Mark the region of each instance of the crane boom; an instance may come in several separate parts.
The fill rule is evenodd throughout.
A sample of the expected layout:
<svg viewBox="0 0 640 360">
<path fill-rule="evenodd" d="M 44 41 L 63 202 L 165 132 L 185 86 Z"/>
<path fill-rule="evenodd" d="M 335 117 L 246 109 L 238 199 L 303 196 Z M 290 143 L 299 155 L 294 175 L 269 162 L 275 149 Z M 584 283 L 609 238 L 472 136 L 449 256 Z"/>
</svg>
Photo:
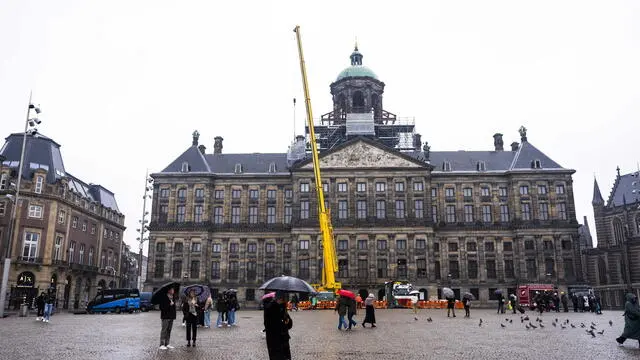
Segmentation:
<svg viewBox="0 0 640 360">
<path fill-rule="evenodd" d="M 296 34 L 299 57 L 300 67 L 302 78 L 308 127 L 312 153 L 314 174 L 318 205 L 320 231 L 322 236 L 323 256 L 322 286 L 323 290 L 335 290 L 340 289 L 341 284 L 335 281 L 335 274 L 338 270 L 338 265 L 333 236 L 333 229 L 331 223 L 329 212 L 325 205 L 323 189 L 321 178 L 317 145 L 314 128 L 312 110 L 305 64 L 302 47 L 300 31 L 300 27 L 296 26 L 294 30 Z"/>
</svg>

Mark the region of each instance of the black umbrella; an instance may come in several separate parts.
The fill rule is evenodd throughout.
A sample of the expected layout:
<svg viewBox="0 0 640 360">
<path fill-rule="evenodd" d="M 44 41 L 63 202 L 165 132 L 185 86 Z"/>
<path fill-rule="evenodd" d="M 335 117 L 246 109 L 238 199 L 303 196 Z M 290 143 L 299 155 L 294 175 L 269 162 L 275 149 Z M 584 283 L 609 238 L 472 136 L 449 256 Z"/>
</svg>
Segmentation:
<svg viewBox="0 0 640 360">
<path fill-rule="evenodd" d="M 475 300 L 475 296 L 469 292 L 465 292 L 462 297 L 464 299 Z"/>
<path fill-rule="evenodd" d="M 166 297 L 167 295 L 168 290 L 171 288 L 175 289 L 176 294 L 179 291 L 180 283 L 176 282 L 169 282 L 171 283 L 167 283 L 161 287 L 152 294 L 151 301 L 152 304 L 159 304 L 163 296 Z"/>
<path fill-rule="evenodd" d="M 185 295 L 189 295 L 190 291 L 194 290 L 196 296 L 200 302 L 205 302 L 210 295 L 210 291 L 208 286 L 197 284 L 193 284 L 195 285 L 190 285 L 184 288 L 183 290 L 183 294 Z"/>
<path fill-rule="evenodd" d="M 264 283 L 259 289 L 263 290 L 276 291 L 303 293 L 316 293 L 315 289 L 309 284 L 305 281 L 296 277 L 286 276 L 282 276 L 273 278 Z"/>
</svg>

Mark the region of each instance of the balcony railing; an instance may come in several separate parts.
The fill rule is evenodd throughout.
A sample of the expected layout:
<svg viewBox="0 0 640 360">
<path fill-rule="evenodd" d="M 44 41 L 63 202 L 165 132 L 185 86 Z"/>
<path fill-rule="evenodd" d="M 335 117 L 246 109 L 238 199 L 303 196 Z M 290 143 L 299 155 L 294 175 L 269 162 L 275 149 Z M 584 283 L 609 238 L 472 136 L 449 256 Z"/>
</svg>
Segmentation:
<svg viewBox="0 0 640 360">
<path fill-rule="evenodd" d="M 21 256 L 17 258 L 17 262 L 23 264 L 30 264 L 41 265 L 42 263 L 42 258 L 30 257 Z"/>
</svg>

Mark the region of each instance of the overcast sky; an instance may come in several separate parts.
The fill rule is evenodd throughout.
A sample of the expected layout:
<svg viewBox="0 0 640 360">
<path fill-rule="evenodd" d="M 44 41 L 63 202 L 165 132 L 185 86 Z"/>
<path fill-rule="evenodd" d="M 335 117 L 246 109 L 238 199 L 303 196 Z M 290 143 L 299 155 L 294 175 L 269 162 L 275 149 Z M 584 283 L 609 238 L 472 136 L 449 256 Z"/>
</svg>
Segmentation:
<svg viewBox="0 0 640 360">
<path fill-rule="evenodd" d="M 594 173 L 607 198 L 619 164 L 623 173 L 637 170 L 640 123 L 640 1 L 443 1 L 439 2 L 343 1 L 302 2 L 228 1 L 52 1 L 0 0 L 0 128 L 5 135 L 22 130 L 30 88 L 43 111 L 40 131 L 61 144 L 66 170 L 87 182 L 98 183 L 113 191 L 126 220 L 125 241 L 136 249 L 136 230 L 141 214 L 145 170 L 160 171 L 191 145 L 191 134 L 196 128 L 201 134 L 200 142 L 212 152 L 214 136 L 224 136 L 224 152 L 285 152 L 293 137 L 292 97 L 298 97 L 297 132 L 303 129 L 304 111 L 294 27 L 301 24 L 314 112 L 317 117 L 331 110 L 329 85 L 348 63 L 356 36 L 365 62 L 386 83 L 384 108 L 403 117 L 415 117 L 417 129 L 434 150 L 492 150 L 494 132 L 505 133 L 505 146 L 519 140 L 518 127 L 527 126 L 529 141 L 565 167 L 575 169 L 574 188 L 579 222 L 586 214 L 595 237 L 591 203 Z"/>
</svg>

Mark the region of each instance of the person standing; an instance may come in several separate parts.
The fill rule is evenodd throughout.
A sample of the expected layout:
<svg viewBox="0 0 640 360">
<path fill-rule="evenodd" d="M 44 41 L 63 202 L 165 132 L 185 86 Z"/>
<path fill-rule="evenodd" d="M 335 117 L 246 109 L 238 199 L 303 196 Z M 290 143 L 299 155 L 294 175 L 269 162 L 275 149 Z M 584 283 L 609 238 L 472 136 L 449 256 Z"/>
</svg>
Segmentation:
<svg viewBox="0 0 640 360">
<path fill-rule="evenodd" d="M 632 293 L 628 293 L 626 296 L 625 310 L 624 313 L 625 321 L 625 325 L 624 330 L 621 336 L 615 340 L 621 345 L 628 339 L 635 339 L 640 341 L 640 309 L 636 295 Z"/>
<path fill-rule="evenodd" d="M 470 297 L 466 296 L 468 297 L 463 297 L 462 301 L 464 306 L 465 314 L 465 318 L 470 318 L 470 307 L 471 301 Z"/>
<path fill-rule="evenodd" d="M 44 298 L 45 305 L 44 308 L 44 314 L 43 322 L 49 323 L 53 310 L 53 305 L 55 301 L 55 295 L 54 290 L 50 288 L 51 289 L 48 289 L 47 293 Z"/>
<path fill-rule="evenodd" d="M 210 316 L 212 309 L 213 305 L 213 301 L 211 295 L 209 295 L 204 305 L 204 327 L 206 328 L 210 328 L 211 324 L 211 316 Z"/>
<path fill-rule="evenodd" d="M 568 302 L 568 298 L 566 294 L 563 292 L 561 292 L 561 300 L 563 308 L 564 313 L 569 312 Z"/>
<path fill-rule="evenodd" d="M 161 329 L 160 340 L 160 349 L 162 350 L 171 349 L 175 348 L 170 344 L 170 338 L 173 322 L 176 318 L 175 290 L 174 288 L 170 288 L 167 292 L 167 296 L 160 299 L 159 305 L 162 325 Z"/>
<path fill-rule="evenodd" d="M 182 310 L 186 321 L 186 331 L 187 347 L 191 346 L 193 339 L 193 347 L 196 347 L 197 328 L 198 320 L 198 310 L 199 306 L 197 298 L 195 294 L 195 290 L 192 289 L 189 293 L 188 297 L 184 301 L 182 306 Z"/>
<path fill-rule="evenodd" d="M 517 308 L 517 296 L 513 293 L 509 295 L 509 299 L 510 303 L 513 313 L 514 314 L 516 314 Z"/>
<path fill-rule="evenodd" d="M 498 308 L 497 313 L 500 314 L 504 314 L 505 312 L 504 306 L 505 300 L 503 295 L 501 294 L 503 293 L 499 293 L 498 295 L 497 293 L 498 301 Z"/>
<path fill-rule="evenodd" d="M 454 296 L 451 296 L 446 298 L 447 300 L 447 317 L 450 317 L 450 313 L 452 313 L 453 317 L 456 317 L 455 312 L 455 300 Z"/>
<path fill-rule="evenodd" d="M 228 313 L 227 318 L 229 326 L 236 326 L 236 311 L 239 310 L 239 304 L 235 295 L 236 294 L 231 294 L 230 296 L 229 294 L 228 305 Z"/>
<path fill-rule="evenodd" d="M 572 296 L 572 303 L 574 312 L 578 312 L 578 298 L 576 294 L 574 293 Z"/>
<path fill-rule="evenodd" d="M 373 293 L 370 293 L 366 299 L 364 300 L 365 310 L 365 317 L 362 323 L 362 325 L 364 328 L 366 323 L 370 323 L 372 328 L 376 328 L 375 311 L 374 305 L 375 299 Z"/>
<path fill-rule="evenodd" d="M 292 310 L 298 311 L 298 306 L 299 300 L 296 294 L 294 294 L 291 299 Z"/>
<path fill-rule="evenodd" d="M 265 305 L 264 314 L 264 324 L 266 336 L 266 341 L 270 360 L 291 360 L 291 354 L 289 341 L 290 337 L 288 331 L 292 328 L 293 322 L 287 312 L 286 305 L 285 292 L 277 291 L 275 296 L 275 300 L 269 302 Z"/>
<path fill-rule="evenodd" d="M 224 294 L 218 294 L 217 299 L 216 305 L 216 309 L 218 313 L 217 322 L 217 327 L 220 328 L 227 322 L 227 312 L 228 310 L 227 303 L 223 295 Z"/>
<path fill-rule="evenodd" d="M 39 321 L 44 318 L 45 298 L 45 293 L 43 292 L 36 298 L 37 316 L 36 320 Z"/>
</svg>

